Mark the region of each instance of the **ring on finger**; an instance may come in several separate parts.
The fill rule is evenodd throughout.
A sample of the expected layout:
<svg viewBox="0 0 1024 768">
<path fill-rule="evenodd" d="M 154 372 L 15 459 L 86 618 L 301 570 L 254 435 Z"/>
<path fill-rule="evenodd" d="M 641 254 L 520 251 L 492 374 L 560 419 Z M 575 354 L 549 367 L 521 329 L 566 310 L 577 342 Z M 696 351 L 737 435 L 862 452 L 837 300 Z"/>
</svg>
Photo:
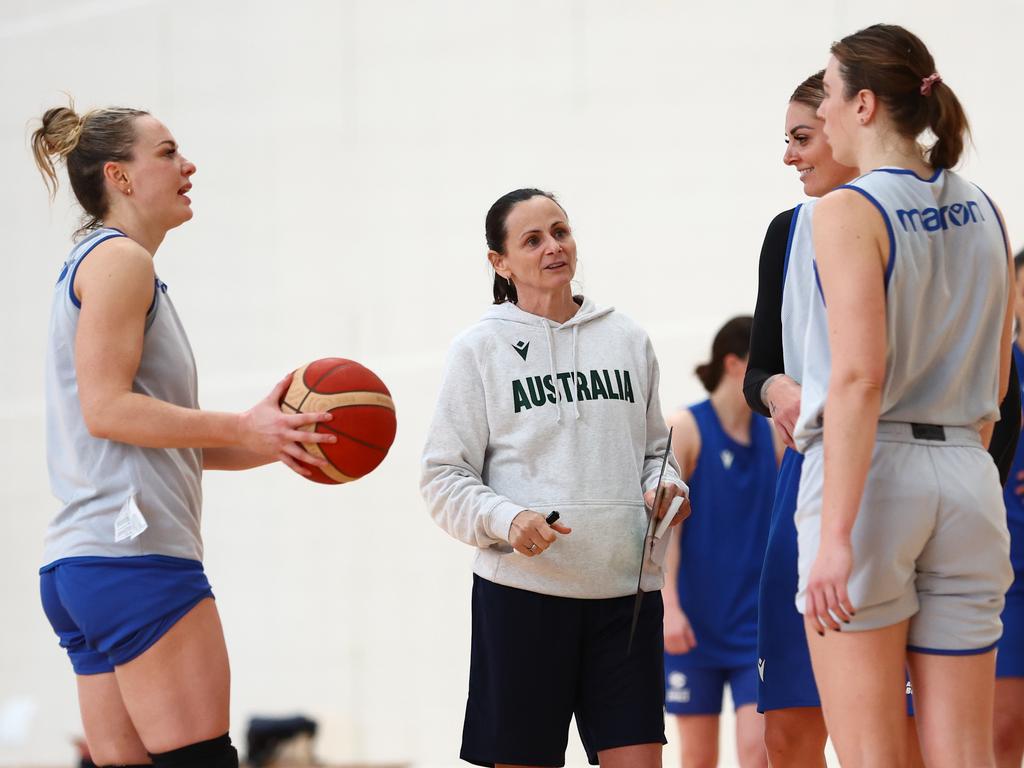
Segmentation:
<svg viewBox="0 0 1024 768">
<path fill-rule="evenodd" d="M 536 543 L 531 543 L 529 547 L 526 548 L 531 552 L 535 552 L 537 549 Z"/>
</svg>

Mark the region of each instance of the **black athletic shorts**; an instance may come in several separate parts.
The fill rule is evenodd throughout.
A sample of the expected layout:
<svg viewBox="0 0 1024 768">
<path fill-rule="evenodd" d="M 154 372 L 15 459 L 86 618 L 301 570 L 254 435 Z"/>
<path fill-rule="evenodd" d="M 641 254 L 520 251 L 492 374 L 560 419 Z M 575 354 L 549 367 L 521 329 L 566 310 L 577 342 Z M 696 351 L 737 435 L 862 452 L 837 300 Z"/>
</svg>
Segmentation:
<svg viewBox="0 0 1024 768">
<path fill-rule="evenodd" d="M 635 596 L 601 599 L 581 599 L 550 596 L 496 584 L 474 575 L 472 603 L 472 633 L 470 683 L 460 758 L 475 765 L 488 766 L 500 763 L 555 767 L 564 765 L 570 719 L 574 715 L 590 764 L 598 765 L 597 753 L 605 749 L 651 743 L 666 743 L 664 725 L 663 606 L 660 592 L 646 593 L 630 655 L 626 653 Z"/>
</svg>

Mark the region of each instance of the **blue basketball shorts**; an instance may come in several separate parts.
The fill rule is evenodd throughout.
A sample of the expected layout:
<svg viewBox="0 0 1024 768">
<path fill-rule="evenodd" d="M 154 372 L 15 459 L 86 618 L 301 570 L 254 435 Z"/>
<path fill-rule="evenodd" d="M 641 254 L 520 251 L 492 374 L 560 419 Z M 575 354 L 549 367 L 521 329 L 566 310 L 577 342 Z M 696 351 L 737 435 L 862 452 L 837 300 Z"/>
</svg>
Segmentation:
<svg viewBox="0 0 1024 768">
<path fill-rule="evenodd" d="M 757 700 L 759 712 L 796 707 L 820 707 L 820 699 L 814 678 L 802 617 L 795 607 L 794 600 L 798 586 L 798 558 L 797 531 L 794 522 L 803 458 L 800 453 L 787 448 L 780 466 L 759 590 L 758 617 L 758 683 Z"/>
<path fill-rule="evenodd" d="M 199 561 L 156 555 L 136 557 L 77 557 L 62 559 L 43 567 L 40 572 L 40 586 L 43 609 L 78 675 L 92 675 L 112 672 L 114 667 L 131 661 L 152 646 L 179 620 L 201 601 L 214 595 Z"/>
<path fill-rule="evenodd" d="M 1024 677 L 1024 571 L 1016 571 L 1014 581 L 1006 595 L 1006 602 L 1001 616 L 1003 627 L 1003 634 L 997 645 L 996 678 Z"/>
<path fill-rule="evenodd" d="M 728 682 L 735 709 L 757 702 L 758 677 L 755 662 L 733 667 L 698 667 L 690 665 L 686 654 L 675 655 L 665 654 L 665 690 L 666 712 L 675 715 L 717 715 L 721 713 L 724 687 Z"/>
<path fill-rule="evenodd" d="M 666 744 L 664 727 L 663 606 L 660 592 L 645 593 L 631 651 L 626 654 L 635 596 L 600 599 L 582 599 L 552 596 L 500 585 L 475 575 L 473 581 L 471 661 L 469 690 L 460 757 L 465 761 L 482 767 L 502 763 L 535 766 L 564 766 L 569 726 L 573 715 L 590 763 L 597 766 L 599 752 L 612 748 L 651 743 Z"/>
</svg>

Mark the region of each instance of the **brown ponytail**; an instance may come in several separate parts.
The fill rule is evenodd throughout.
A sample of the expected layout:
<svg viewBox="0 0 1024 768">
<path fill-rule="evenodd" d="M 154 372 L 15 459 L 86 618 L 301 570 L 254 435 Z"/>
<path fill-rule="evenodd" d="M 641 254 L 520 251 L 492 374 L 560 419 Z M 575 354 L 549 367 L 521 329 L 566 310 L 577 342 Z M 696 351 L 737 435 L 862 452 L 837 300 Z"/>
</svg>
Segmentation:
<svg viewBox="0 0 1024 768">
<path fill-rule="evenodd" d="M 936 137 L 936 141 L 930 149 L 928 157 L 930 165 L 937 167 L 953 168 L 959 161 L 965 147 L 965 135 L 969 135 L 970 130 L 967 118 L 962 106 L 952 89 L 940 81 L 932 86 L 931 94 L 926 97 L 930 107 L 929 126 Z"/>
<path fill-rule="evenodd" d="M 712 345 L 711 360 L 696 367 L 695 373 L 707 391 L 712 392 L 718 387 L 724 372 L 724 363 L 727 355 L 732 354 L 742 359 L 748 357 L 753 318 L 749 316 L 739 316 L 731 319 L 717 332 Z"/>
<path fill-rule="evenodd" d="M 924 43 L 912 33 L 900 26 L 878 24 L 859 31 L 833 44 L 830 51 L 840 63 L 840 73 L 845 85 L 843 97 L 849 101 L 861 90 L 871 90 L 886 108 L 896 130 L 907 138 L 916 139 L 929 128 L 937 140 L 926 151 L 927 162 L 935 168 L 952 168 L 959 162 L 970 130 L 966 114 L 952 89 L 939 79 L 923 90 L 922 85 L 937 71 L 934 60 Z"/>
<path fill-rule="evenodd" d="M 84 233 L 100 225 L 109 208 L 103 177 L 103 167 L 108 161 L 131 161 L 136 137 L 134 122 L 137 118 L 148 113 L 140 110 L 116 107 L 91 111 L 79 117 L 72 103 L 67 106 L 48 109 L 41 119 L 41 126 L 32 134 L 31 143 L 35 162 L 52 199 L 56 193 L 58 182 L 55 160 L 65 162 L 73 193 L 86 214 L 84 222 L 77 234 Z"/>
</svg>

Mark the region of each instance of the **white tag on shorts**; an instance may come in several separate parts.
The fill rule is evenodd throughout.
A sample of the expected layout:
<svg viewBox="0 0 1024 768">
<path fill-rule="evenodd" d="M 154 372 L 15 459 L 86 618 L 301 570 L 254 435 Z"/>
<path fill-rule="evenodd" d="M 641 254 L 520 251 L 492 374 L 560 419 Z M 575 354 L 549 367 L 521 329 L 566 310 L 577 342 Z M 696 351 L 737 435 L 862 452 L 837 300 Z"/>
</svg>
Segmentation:
<svg viewBox="0 0 1024 768">
<path fill-rule="evenodd" d="M 134 496 L 130 496 L 122 507 L 115 521 L 114 541 L 119 542 L 134 539 L 148 528 L 148 524 L 137 505 Z"/>
</svg>

